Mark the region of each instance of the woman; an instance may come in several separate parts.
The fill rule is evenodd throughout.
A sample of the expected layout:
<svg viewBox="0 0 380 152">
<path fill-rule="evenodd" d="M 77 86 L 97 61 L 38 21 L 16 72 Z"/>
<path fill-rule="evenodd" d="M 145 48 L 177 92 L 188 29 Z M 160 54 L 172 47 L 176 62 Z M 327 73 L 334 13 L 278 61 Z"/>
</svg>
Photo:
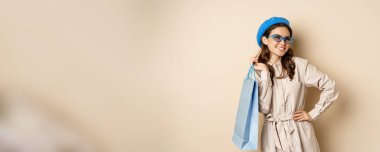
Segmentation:
<svg viewBox="0 0 380 152">
<path fill-rule="evenodd" d="M 279 17 L 272 17 L 264 22 L 260 27 L 257 36 L 257 41 L 261 49 L 261 53 L 256 57 L 252 57 L 251 61 L 256 71 L 256 75 L 259 85 L 259 111 L 265 115 L 265 122 L 262 129 L 261 140 L 261 146 L 262 152 L 319 152 L 320 150 L 311 122 L 317 119 L 319 115 L 327 109 L 338 96 L 338 92 L 334 81 L 325 74 L 317 70 L 316 67 L 309 63 L 308 60 L 293 56 L 293 51 L 291 48 L 293 41 L 293 35 L 292 30 L 287 19 Z M 308 112 L 304 111 L 305 99 L 307 88 L 313 86 L 321 90 L 320 98 L 312 110 Z"/>
</svg>

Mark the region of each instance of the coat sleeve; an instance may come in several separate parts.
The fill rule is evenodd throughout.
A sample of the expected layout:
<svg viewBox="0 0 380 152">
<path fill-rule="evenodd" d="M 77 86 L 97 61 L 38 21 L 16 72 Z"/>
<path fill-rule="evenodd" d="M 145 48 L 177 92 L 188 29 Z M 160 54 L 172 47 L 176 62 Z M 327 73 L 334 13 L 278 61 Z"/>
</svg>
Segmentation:
<svg viewBox="0 0 380 152">
<path fill-rule="evenodd" d="M 256 72 L 256 77 L 258 82 L 258 86 L 259 90 L 258 89 L 259 97 L 259 111 L 264 114 L 266 114 L 270 112 L 270 109 L 272 101 L 272 83 L 270 79 L 270 76 L 269 71 L 258 71 L 260 72 Z"/>
<path fill-rule="evenodd" d="M 316 120 L 320 114 L 324 112 L 338 97 L 339 92 L 338 91 L 336 87 L 335 81 L 330 78 L 325 74 L 317 70 L 317 68 L 306 60 L 305 77 L 305 82 L 306 86 L 310 87 L 313 86 L 319 89 L 321 92 L 319 100 L 315 105 L 313 109 L 309 112 L 309 114 L 313 120 Z"/>
</svg>

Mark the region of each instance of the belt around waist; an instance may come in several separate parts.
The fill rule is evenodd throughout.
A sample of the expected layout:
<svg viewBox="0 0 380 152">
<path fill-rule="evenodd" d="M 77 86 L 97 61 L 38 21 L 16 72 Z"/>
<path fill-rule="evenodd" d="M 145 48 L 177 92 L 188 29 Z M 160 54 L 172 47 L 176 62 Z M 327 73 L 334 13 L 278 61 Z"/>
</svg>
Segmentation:
<svg viewBox="0 0 380 152">
<path fill-rule="evenodd" d="M 266 114 L 266 122 L 272 123 L 271 124 L 272 126 L 270 132 L 271 130 L 272 137 L 275 142 L 275 145 L 278 149 L 288 151 L 293 151 L 293 144 L 291 136 L 294 131 L 294 128 L 293 128 L 290 120 L 293 120 L 292 116 L 281 116 L 277 118 L 273 118 L 272 114 L 268 114 L 267 116 Z"/>
</svg>

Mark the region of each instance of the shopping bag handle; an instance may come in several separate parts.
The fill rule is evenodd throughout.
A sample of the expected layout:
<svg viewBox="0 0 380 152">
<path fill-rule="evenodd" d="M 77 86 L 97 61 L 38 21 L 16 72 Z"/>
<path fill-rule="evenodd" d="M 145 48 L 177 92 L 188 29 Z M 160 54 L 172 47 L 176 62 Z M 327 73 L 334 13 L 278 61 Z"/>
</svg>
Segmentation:
<svg viewBox="0 0 380 152">
<path fill-rule="evenodd" d="M 247 74 L 246 79 L 251 79 L 256 80 L 255 75 L 254 65 L 252 64 L 250 67 L 249 72 Z"/>
<path fill-rule="evenodd" d="M 254 66 L 254 64 L 251 64 L 249 71 L 247 74 L 246 79 L 250 78 L 251 79 L 256 80 Z M 255 56 L 255 58 L 258 58 L 260 55 L 262 51 L 261 48 L 260 48 Z M 253 72 L 253 77 L 252 75 Z"/>
</svg>

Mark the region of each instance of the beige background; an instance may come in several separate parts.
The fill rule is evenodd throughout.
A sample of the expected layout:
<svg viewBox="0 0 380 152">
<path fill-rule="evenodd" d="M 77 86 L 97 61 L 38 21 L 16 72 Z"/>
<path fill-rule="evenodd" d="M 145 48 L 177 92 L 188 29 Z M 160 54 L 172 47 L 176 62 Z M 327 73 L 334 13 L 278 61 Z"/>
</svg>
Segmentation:
<svg viewBox="0 0 380 152">
<path fill-rule="evenodd" d="M 258 50 L 255 37 L 259 25 L 266 19 L 272 16 L 283 16 L 289 19 L 294 30 L 296 55 L 308 59 L 322 71 L 335 79 L 340 90 L 340 97 L 330 109 L 324 113 L 314 125 L 322 152 L 349 152 L 380 151 L 378 144 L 380 133 L 380 124 L 377 120 L 380 98 L 378 87 L 380 83 L 378 68 L 379 46 L 380 3 L 374 0 L 354 1 L 319 1 L 315 0 L 267 1 L 163 0 L 159 1 L 149 0 L 124 1 L 118 0 L 63 0 L 59 1 L 43 0 L 28 0 L 6 1 L 0 3 L 0 83 L 2 90 L 17 90 L 29 96 L 32 103 L 43 107 L 47 110 L 62 115 L 66 119 L 54 118 L 74 128 L 85 139 L 91 143 L 100 151 L 124 152 L 128 151 L 149 152 L 223 152 L 240 151 L 231 143 L 231 140 L 242 81 L 249 67 L 248 58 Z M 312 88 L 308 96 L 308 110 L 318 98 L 318 90 Z"/>
</svg>

